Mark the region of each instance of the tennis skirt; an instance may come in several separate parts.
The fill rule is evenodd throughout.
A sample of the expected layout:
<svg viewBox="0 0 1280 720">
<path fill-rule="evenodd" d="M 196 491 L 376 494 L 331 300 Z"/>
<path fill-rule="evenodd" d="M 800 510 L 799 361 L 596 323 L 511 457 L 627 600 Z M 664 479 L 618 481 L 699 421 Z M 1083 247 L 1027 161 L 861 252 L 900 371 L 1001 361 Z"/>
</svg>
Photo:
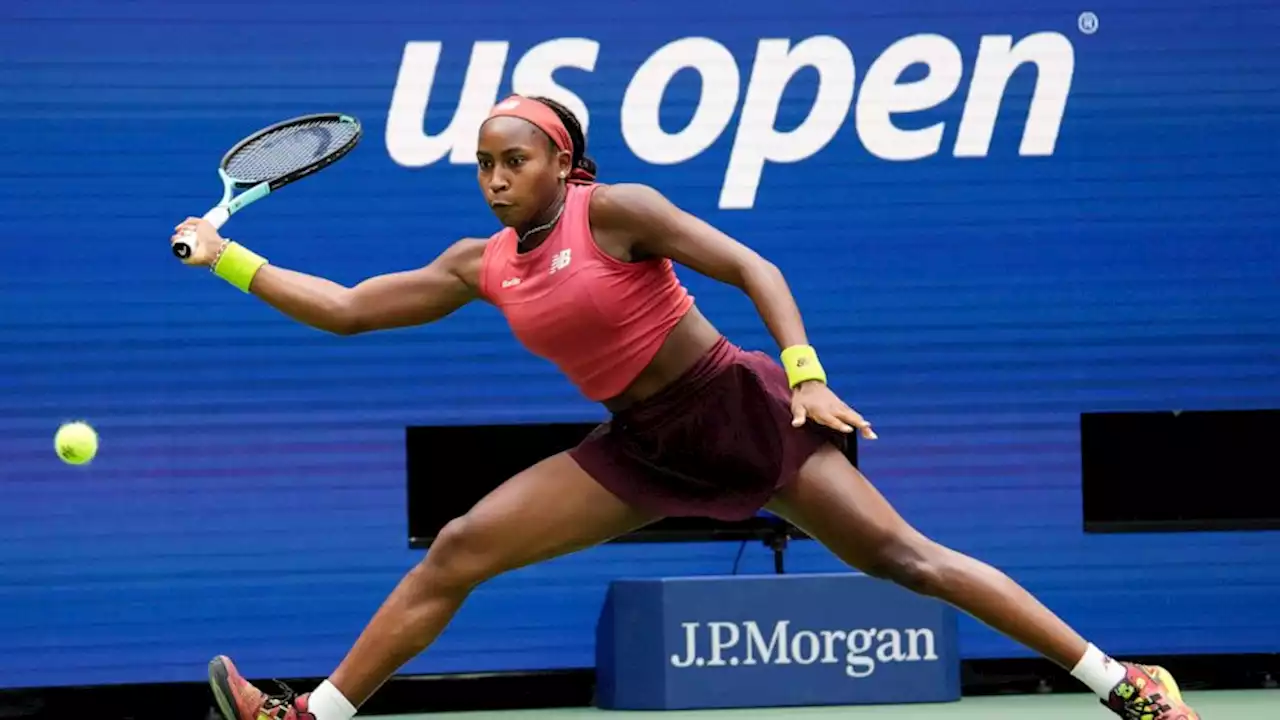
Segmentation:
<svg viewBox="0 0 1280 720">
<path fill-rule="evenodd" d="M 665 517 L 699 516 L 736 521 L 754 516 L 778 490 L 792 481 L 806 460 L 825 443 L 844 449 L 847 439 L 843 433 L 809 421 L 799 428 L 792 427 L 791 390 L 783 368 L 766 353 L 745 351 L 722 338 L 691 368 L 659 393 L 617 413 L 568 453 L 600 485 L 633 507 Z"/>
</svg>

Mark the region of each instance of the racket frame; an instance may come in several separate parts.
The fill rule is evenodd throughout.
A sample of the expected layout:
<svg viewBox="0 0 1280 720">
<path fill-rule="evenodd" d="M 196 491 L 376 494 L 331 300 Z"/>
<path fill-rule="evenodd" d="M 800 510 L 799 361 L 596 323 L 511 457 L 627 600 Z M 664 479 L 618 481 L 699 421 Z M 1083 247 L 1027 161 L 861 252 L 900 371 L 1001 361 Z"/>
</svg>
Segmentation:
<svg viewBox="0 0 1280 720">
<path fill-rule="evenodd" d="M 218 168 L 218 175 L 224 186 L 223 198 L 201 217 L 217 229 L 221 228 L 230 217 L 252 203 L 289 184 L 322 170 L 348 154 L 359 142 L 364 131 L 359 120 L 352 116 L 340 113 L 316 113 L 283 120 L 261 129 L 243 138 L 224 154 Z M 244 147 L 266 135 L 288 126 L 324 119 L 354 124 L 355 133 L 344 145 L 320 159 L 301 168 L 273 179 L 253 183 L 234 179 L 225 171 L 230 159 Z M 173 254 L 183 260 L 192 256 L 197 248 L 197 235 L 192 231 L 188 231 L 172 245 Z M 237 188 L 245 191 L 233 198 L 232 194 Z"/>
</svg>

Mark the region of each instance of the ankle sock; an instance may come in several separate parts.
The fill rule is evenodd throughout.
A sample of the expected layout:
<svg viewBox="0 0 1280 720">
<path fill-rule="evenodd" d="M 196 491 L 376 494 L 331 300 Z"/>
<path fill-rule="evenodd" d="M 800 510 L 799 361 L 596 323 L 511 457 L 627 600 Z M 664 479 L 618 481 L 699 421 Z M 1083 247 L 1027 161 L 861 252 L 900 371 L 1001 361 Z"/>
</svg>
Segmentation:
<svg viewBox="0 0 1280 720">
<path fill-rule="evenodd" d="M 307 711 L 315 716 L 316 720 L 351 720 L 356 714 L 356 709 L 330 681 L 326 680 L 308 696 Z"/>
<path fill-rule="evenodd" d="M 1096 694 L 1101 698 L 1108 699 L 1112 691 L 1126 676 L 1126 668 L 1120 663 L 1104 654 L 1094 644 L 1089 644 L 1083 657 L 1071 671 L 1072 676 L 1084 683 Z"/>
</svg>

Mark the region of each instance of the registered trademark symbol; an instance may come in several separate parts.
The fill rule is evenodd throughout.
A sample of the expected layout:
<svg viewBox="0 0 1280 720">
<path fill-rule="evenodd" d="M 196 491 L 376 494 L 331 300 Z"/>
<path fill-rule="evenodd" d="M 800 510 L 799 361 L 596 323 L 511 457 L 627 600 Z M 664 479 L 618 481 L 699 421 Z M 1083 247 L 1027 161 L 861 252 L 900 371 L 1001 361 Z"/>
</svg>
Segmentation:
<svg viewBox="0 0 1280 720">
<path fill-rule="evenodd" d="M 1098 30 L 1099 20 L 1098 16 L 1092 12 L 1087 11 L 1080 14 L 1078 21 L 1079 30 L 1083 33 L 1089 35 L 1095 34 Z"/>
</svg>

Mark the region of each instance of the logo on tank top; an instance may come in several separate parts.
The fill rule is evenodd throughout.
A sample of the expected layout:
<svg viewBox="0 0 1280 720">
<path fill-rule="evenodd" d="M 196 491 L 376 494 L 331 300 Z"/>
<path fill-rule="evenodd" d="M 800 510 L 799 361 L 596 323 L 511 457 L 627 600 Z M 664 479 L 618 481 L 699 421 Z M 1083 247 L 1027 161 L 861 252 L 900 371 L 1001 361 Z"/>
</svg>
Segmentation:
<svg viewBox="0 0 1280 720">
<path fill-rule="evenodd" d="M 564 249 L 557 253 L 551 260 L 549 273 L 554 274 L 558 271 L 568 267 L 571 260 L 571 249 Z"/>
<path fill-rule="evenodd" d="M 521 283 L 521 278 L 517 277 L 514 277 L 503 280 L 501 286 L 504 288 L 508 288 L 516 286 Z"/>
</svg>

